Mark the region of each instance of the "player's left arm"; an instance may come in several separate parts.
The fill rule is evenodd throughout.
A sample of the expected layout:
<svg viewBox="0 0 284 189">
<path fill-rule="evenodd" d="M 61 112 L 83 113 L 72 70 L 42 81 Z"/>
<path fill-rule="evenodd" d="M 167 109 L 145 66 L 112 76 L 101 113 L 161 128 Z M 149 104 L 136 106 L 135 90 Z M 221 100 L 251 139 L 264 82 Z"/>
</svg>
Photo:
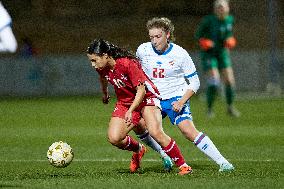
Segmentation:
<svg viewBox="0 0 284 189">
<path fill-rule="evenodd" d="M 234 17 L 232 16 L 230 16 L 228 20 L 229 23 L 227 24 L 230 25 L 229 29 L 227 31 L 226 37 L 224 41 L 224 47 L 229 49 L 233 49 L 236 46 L 237 42 L 236 38 L 234 36 L 233 31 Z"/>
<path fill-rule="evenodd" d="M 197 72 L 194 72 L 193 75 L 185 78 L 188 84 L 188 87 L 186 91 L 182 97 L 177 101 L 172 104 L 173 106 L 174 111 L 179 112 L 187 101 L 196 93 L 199 88 L 200 84 L 199 76 L 198 78 Z"/>
<path fill-rule="evenodd" d="M 110 96 L 108 90 L 108 82 L 106 78 L 104 76 L 100 75 L 99 79 L 100 83 L 103 96 L 102 95 L 102 100 L 104 104 L 108 104 L 110 99 Z"/>
<path fill-rule="evenodd" d="M 131 105 L 125 115 L 126 124 L 129 126 L 131 125 L 132 121 L 132 113 L 142 102 L 145 96 L 146 92 L 145 81 L 145 77 L 141 68 L 139 68 L 138 62 L 137 62 L 133 61 L 135 62 L 130 62 L 128 69 L 127 68 L 129 79 L 132 83 L 132 85 L 136 87 L 136 94 L 132 104 Z"/>
<path fill-rule="evenodd" d="M 210 16 L 205 16 L 201 21 L 196 31 L 194 36 L 196 40 L 197 40 L 200 47 L 202 51 L 207 51 L 215 46 L 214 41 L 211 39 L 210 34 L 208 31 L 210 31 Z"/>
<path fill-rule="evenodd" d="M 177 112 L 179 112 L 187 101 L 197 92 L 200 86 L 200 81 L 194 64 L 190 56 L 186 53 L 185 54 L 185 60 L 183 65 L 183 68 L 185 76 L 184 76 L 186 81 L 188 85 L 187 89 L 183 96 L 182 95 L 181 99 L 173 103 L 173 110 Z"/>
</svg>

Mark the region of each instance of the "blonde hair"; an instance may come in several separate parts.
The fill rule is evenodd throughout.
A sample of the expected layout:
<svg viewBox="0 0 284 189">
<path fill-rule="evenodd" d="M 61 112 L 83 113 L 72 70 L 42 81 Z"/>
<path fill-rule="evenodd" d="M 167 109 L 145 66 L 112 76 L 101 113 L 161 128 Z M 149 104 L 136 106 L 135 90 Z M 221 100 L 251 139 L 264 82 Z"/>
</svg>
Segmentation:
<svg viewBox="0 0 284 189">
<path fill-rule="evenodd" d="M 215 0 L 214 4 L 214 8 L 216 8 L 220 6 L 228 7 L 229 5 L 229 0 Z"/>
<path fill-rule="evenodd" d="M 229 5 L 229 1 L 227 0 L 216 0 L 214 3 L 214 12 L 219 18 L 224 19 L 224 17 L 226 17 L 229 13 L 230 10 Z M 224 13 L 222 14 L 219 13 L 218 9 L 220 6 L 224 8 Z"/>
<path fill-rule="evenodd" d="M 174 41 L 175 40 L 174 33 L 174 26 L 171 21 L 171 20 L 165 17 L 158 18 L 160 17 L 155 17 L 151 19 L 147 21 L 147 22 L 146 26 L 148 30 L 155 28 L 159 28 L 166 32 L 166 33 L 169 32 L 170 34 L 170 41 Z"/>
</svg>

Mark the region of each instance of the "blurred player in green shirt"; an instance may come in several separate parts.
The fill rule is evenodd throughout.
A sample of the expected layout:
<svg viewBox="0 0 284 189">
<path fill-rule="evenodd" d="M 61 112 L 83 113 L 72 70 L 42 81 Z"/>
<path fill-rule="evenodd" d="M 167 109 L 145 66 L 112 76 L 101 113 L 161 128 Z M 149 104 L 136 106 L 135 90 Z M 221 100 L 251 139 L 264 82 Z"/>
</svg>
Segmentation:
<svg viewBox="0 0 284 189">
<path fill-rule="evenodd" d="M 240 113 L 233 107 L 234 93 L 234 89 L 235 81 L 232 68 L 230 56 L 230 50 L 236 46 L 236 40 L 233 35 L 232 28 L 234 20 L 233 16 L 229 14 L 229 3 L 225 0 L 216 0 L 214 3 L 214 14 L 205 16 L 202 20 L 199 26 L 195 36 L 198 40 L 201 51 L 201 58 L 202 66 L 207 76 L 207 90 L 206 94 L 207 96 L 208 116 L 213 118 L 214 114 L 212 109 L 214 100 L 217 93 L 220 82 L 220 73 L 224 83 L 226 96 L 227 108 L 228 114 L 235 117 L 239 117 Z"/>
</svg>

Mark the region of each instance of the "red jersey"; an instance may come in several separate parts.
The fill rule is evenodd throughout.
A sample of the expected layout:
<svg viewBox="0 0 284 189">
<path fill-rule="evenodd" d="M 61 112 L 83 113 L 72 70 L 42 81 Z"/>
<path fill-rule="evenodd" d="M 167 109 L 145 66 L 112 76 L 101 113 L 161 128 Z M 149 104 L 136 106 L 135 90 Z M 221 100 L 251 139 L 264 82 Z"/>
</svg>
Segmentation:
<svg viewBox="0 0 284 189">
<path fill-rule="evenodd" d="M 130 105 L 132 104 L 136 94 L 136 88 L 140 83 L 144 83 L 146 87 L 146 93 L 144 99 L 151 97 L 157 97 L 159 93 L 156 87 L 150 80 L 143 71 L 139 62 L 135 59 L 124 58 L 120 58 L 116 60 L 115 59 L 116 63 L 113 69 L 105 68 L 102 70 L 96 70 L 99 74 L 107 79 L 109 83 L 111 83 L 114 87 L 118 102 L 126 105 Z"/>
</svg>

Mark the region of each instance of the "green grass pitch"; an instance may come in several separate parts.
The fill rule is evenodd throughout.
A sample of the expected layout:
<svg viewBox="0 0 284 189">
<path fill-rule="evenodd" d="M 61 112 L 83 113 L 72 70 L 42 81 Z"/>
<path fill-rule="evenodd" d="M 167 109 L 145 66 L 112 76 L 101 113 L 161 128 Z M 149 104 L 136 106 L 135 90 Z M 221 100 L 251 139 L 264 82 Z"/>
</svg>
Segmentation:
<svg viewBox="0 0 284 189">
<path fill-rule="evenodd" d="M 117 149 L 108 143 L 106 137 L 107 126 L 114 104 L 114 100 L 108 105 L 103 105 L 98 97 L 60 97 L 56 98 L 1 98 L 0 104 L 0 188 L 126 188 L 161 188 L 165 189 L 198 188 L 231 188 L 284 188 L 284 108 L 284 98 L 238 99 L 235 104 L 242 113 L 241 117 L 237 119 L 231 118 L 226 115 L 223 100 L 219 99 L 215 107 L 217 115 L 214 119 L 207 119 L 205 115 L 205 102 L 195 97 L 191 103 L 194 120 L 198 129 L 205 132 L 211 138 L 222 154 L 232 162 L 236 169 L 233 173 L 224 174 L 218 172 L 218 166 L 204 155 L 191 143 L 186 140 L 175 127 L 171 126 L 167 118 L 163 122 L 164 128 L 168 134 L 176 140 L 186 160 L 192 167 L 194 171 L 192 175 L 181 176 L 177 175 L 177 167 L 170 173 L 163 172 L 162 163 L 158 154 L 149 149 L 142 160 L 142 167 L 138 173 L 130 174 L 128 169 L 131 153 Z M 71 145 L 75 155 L 74 161 L 66 168 L 54 168 L 47 162 L 46 153 L 48 148 L 54 141 L 64 140 Z"/>
</svg>

